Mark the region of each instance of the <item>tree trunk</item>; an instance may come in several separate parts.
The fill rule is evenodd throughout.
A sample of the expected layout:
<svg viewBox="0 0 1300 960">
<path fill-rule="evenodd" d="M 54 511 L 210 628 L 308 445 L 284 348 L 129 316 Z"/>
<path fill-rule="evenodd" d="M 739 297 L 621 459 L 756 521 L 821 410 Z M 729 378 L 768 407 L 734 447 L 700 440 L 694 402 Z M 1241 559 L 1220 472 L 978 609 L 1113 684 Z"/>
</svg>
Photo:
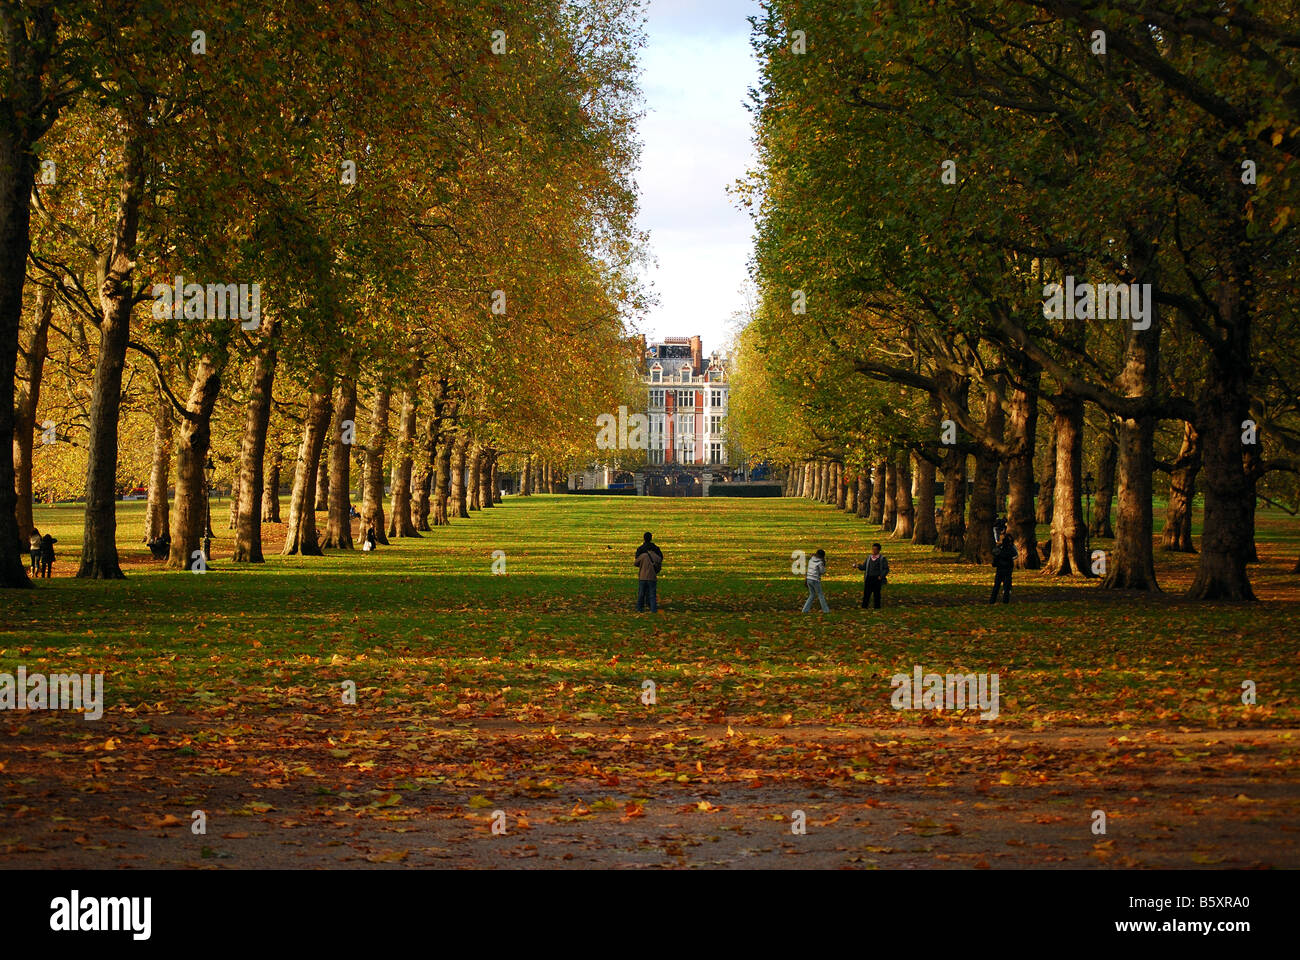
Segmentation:
<svg viewBox="0 0 1300 960">
<path fill-rule="evenodd" d="M 22 361 L 14 410 L 14 437 L 12 445 L 17 498 L 16 516 L 20 546 L 26 545 L 33 529 L 32 503 L 33 499 L 32 471 L 34 436 L 44 366 L 48 353 L 48 333 L 53 313 L 53 294 L 46 285 L 37 286 L 33 333 L 27 349 L 18 348 L 18 356 Z"/>
<path fill-rule="evenodd" d="M 154 427 L 150 476 L 147 499 L 143 542 L 148 543 L 162 538 L 170 529 L 169 500 L 170 467 L 172 452 L 173 420 L 174 414 L 171 402 L 160 386 L 156 386 L 153 408 Z"/>
<path fill-rule="evenodd" d="M 1191 553 L 1196 552 L 1192 539 L 1192 515 L 1196 476 L 1200 466 L 1200 455 L 1199 440 L 1193 424 L 1185 422 L 1181 445 L 1170 474 L 1170 486 L 1166 510 L 1165 522 L 1161 538 L 1161 549 L 1165 551 Z"/>
<path fill-rule="evenodd" d="M 851 475 L 846 469 L 844 479 L 843 485 L 845 492 L 844 509 L 848 512 L 856 515 L 857 511 L 857 497 L 858 485 L 856 477 Z"/>
<path fill-rule="evenodd" d="M 482 448 L 476 439 L 471 443 L 467 455 L 469 474 L 467 484 L 467 494 L 469 510 L 480 510 Z M 548 464 L 548 479 L 549 481 L 551 472 Z"/>
<path fill-rule="evenodd" d="M 211 446 L 211 417 L 221 385 L 221 369 L 207 355 L 199 359 L 186 406 L 186 415 L 181 418 L 176 435 L 177 476 L 174 508 L 171 514 L 171 544 L 167 567 L 176 570 L 192 569 L 202 539 L 210 526 L 209 505 L 205 466 Z M 210 562 L 212 557 L 204 557 L 205 562 Z"/>
<path fill-rule="evenodd" d="M 419 467 L 416 472 L 414 483 L 415 493 L 413 508 L 415 526 L 418 531 L 427 531 L 431 529 L 429 519 L 435 474 L 439 432 L 442 425 L 446 404 L 448 381 L 444 378 L 439 380 L 433 403 L 432 415 L 426 420 L 418 456 Z"/>
<path fill-rule="evenodd" d="M 882 533 L 889 533 L 894 530 L 897 520 L 897 464 L 892 454 L 885 462 L 884 479 L 884 498 L 882 516 Z"/>
<path fill-rule="evenodd" d="M 911 453 L 904 451 L 898 460 L 896 471 L 896 521 L 891 536 L 897 539 L 911 539 L 914 532 L 913 476 L 911 465 Z"/>
<path fill-rule="evenodd" d="M 312 387 L 295 472 L 283 555 L 321 556 L 323 552 L 319 544 L 315 512 L 315 486 L 324 439 L 329 427 L 332 411 L 332 403 L 328 379 L 319 376 Z"/>
<path fill-rule="evenodd" d="M 872 490 L 868 518 L 870 523 L 878 525 L 883 524 L 886 506 L 886 469 L 884 461 L 879 461 L 872 467 L 871 486 Z"/>
<path fill-rule="evenodd" d="M 1187 595 L 1195 599 L 1254 600 L 1255 596 L 1246 571 L 1253 549 L 1254 476 L 1246 476 L 1242 427 L 1249 414 L 1251 276 L 1250 247 L 1243 239 L 1220 252 L 1225 259 L 1217 296 L 1218 315 L 1216 327 L 1223 330 L 1223 342 L 1210 352 L 1209 368 L 1197 400 L 1196 425 L 1203 456 L 1204 503 L 1201 551 L 1196 575 Z"/>
<path fill-rule="evenodd" d="M 1054 513 L 1053 499 L 1055 487 L 1056 453 L 1055 420 L 1054 418 L 1046 438 L 1044 464 L 1039 485 L 1036 512 L 1036 520 L 1038 524 L 1051 523 Z"/>
<path fill-rule="evenodd" d="M 928 458 L 918 455 L 916 462 L 916 490 L 914 514 L 915 515 L 912 542 L 921 545 L 932 545 L 937 542 L 938 532 L 935 516 L 936 491 L 935 493 L 936 467 Z"/>
<path fill-rule="evenodd" d="M 245 422 L 238 467 L 239 496 L 233 500 L 237 506 L 236 535 L 232 561 L 237 562 L 264 563 L 261 526 L 264 509 L 265 494 L 263 473 L 275 375 L 278 358 L 278 321 L 273 321 L 265 336 L 263 348 L 256 356 L 251 379 L 249 397 L 245 410 Z"/>
<path fill-rule="evenodd" d="M 101 309 L 100 340 L 89 413 L 88 454 L 82 554 L 78 578 L 123 579 L 116 547 L 116 499 L 121 389 L 134 292 L 133 286 L 140 204 L 144 194 L 145 158 L 143 130 L 130 121 L 124 148 L 124 173 L 111 251 L 98 274 Z M 13 487 L 8 476 L 0 476 L 0 518 L 12 516 L 10 506 Z M 4 539 L 11 520 L 0 519 L 0 540 Z M 7 400 L 0 403 L 6 410 L 6 420 L 13 415 Z M 0 435 L 0 447 L 9 448 L 8 438 Z M 11 450 L 4 449 L 5 460 L 11 456 Z M 5 464 L 0 464 L 0 475 L 5 474 Z"/>
<path fill-rule="evenodd" d="M 494 457 L 494 451 L 490 448 L 485 448 L 483 452 L 479 478 L 480 482 L 479 504 L 481 509 L 491 508 L 493 504 L 493 484 L 492 480 L 494 471 L 493 465 Z"/>
<path fill-rule="evenodd" d="M 62 19 L 51 5 L 23 5 L 5 8 L 5 88 L 0 100 L 5 119 L 0 124 L 0 587 L 31 588 L 24 557 L 27 544 L 19 540 L 14 455 L 15 426 L 14 409 L 16 363 L 27 262 L 30 249 L 30 213 L 37 158 L 33 147 L 57 116 L 58 108 L 49 98 L 44 82 L 51 79 L 50 58 L 61 47 L 56 41 Z M 129 235 L 131 249 L 124 260 L 114 261 L 114 267 L 125 266 L 128 280 L 134 251 L 134 214 Z M 111 563 L 102 565 L 105 573 L 116 568 L 115 549 Z M 118 237 L 124 239 L 120 214 Z M 133 152 L 128 148 L 128 173 Z"/>
<path fill-rule="evenodd" d="M 1063 394 L 1055 400 L 1054 435 L 1057 443 L 1055 467 L 1054 509 L 1051 530 L 1051 546 L 1045 570 L 1050 576 L 1091 576 L 1090 559 L 1087 554 L 1083 513 L 1081 500 L 1082 476 L 1083 402 L 1070 394 Z"/>
<path fill-rule="evenodd" d="M 384 513 L 384 460 L 389 428 L 390 390 L 384 386 L 376 389 L 372 406 L 370 435 L 365 451 L 365 465 L 363 505 L 361 511 L 360 532 L 363 539 L 372 527 L 378 543 L 388 545 Z"/>
<path fill-rule="evenodd" d="M 330 472 L 332 479 L 329 498 L 326 534 L 322 547 L 326 549 L 354 550 L 351 510 L 351 466 L 355 440 L 357 387 L 355 377 L 346 372 L 340 379 L 335 391 L 336 421 L 337 425 L 330 451 L 331 459 Z M 344 443 L 348 423 L 351 425 L 351 443 Z"/>
<path fill-rule="evenodd" d="M 838 509 L 842 510 L 846 509 L 847 495 L 847 487 L 844 481 L 844 464 L 836 460 L 833 475 L 835 490 L 835 503 Z"/>
<path fill-rule="evenodd" d="M 1034 460 L 1038 415 L 1038 399 L 1036 391 L 1042 376 L 1036 370 L 1021 374 L 1027 382 L 1027 389 L 1011 388 L 1008 398 L 1008 434 L 1019 446 L 1007 463 L 1007 503 L 1006 508 L 1007 530 L 1019 554 L 1018 565 L 1024 569 L 1039 569 L 1041 565 L 1037 544 L 1034 492 Z"/>
<path fill-rule="evenodd" d="M 228 509 L 228 530 L 236 530 L 238 521 L 240 497 L 240 479 L 239 465 L 237 464 L 233 474 Z"/>
<path fill-rule="evenodd" d="M 499 455 L 495 450 L 492 455 L 490 477 L 492 500 L 493 505 L 502 503 L 502 495 L 498 477 L 498 459 Z"/>
<path fill-rule="evenodd" d="M 394 475 L 391 500 L 389 536 L 404 537 L 420 537 L 411 516 L 412 499 L 411 494 L 412 471 L 414 459 L 417 429 L 417 401 L 416 386 L 414 380 L 411 387 L 403 391 L 399 424 L 399 443 L 394 464 Z"/>
<path fill-rule="evenodd" d="M 530 496 L 532 479 L 531 473 L 532 469 L 532 457 L 525 457 L 521 471 L 520 488 L 520 496 Z"/>
<path fill-rule="evenodd" d="M 997 515 L 997 486 L 1000 463 L 997 451 L 981 442 L 975 452 L 976 465 L 971 494 L 969 526 L 963 541 L 962 559 L 967 562 L 983 565 L 991 564 L 993 547 L 993 525 Z M 1000 441 L 1004 438 L 1006 416 L 997 390 L 987 389 L 984 402 L 984 431 L 989 438 Z"/>
<path fill-rule="evenodd" d="M 1121 417 L 1118 424 L 1117 470 L 1119 486 L 1115 544 L 1107 563 L 1107 573 L 1102 584 L 1104 588 L 1158 590 L 1154 568 L 1152 495 L 1153 489 L 1155 417 L 1147 407 L 1133 415 Z M 1152 304 L 1148 329 L 1136 331 L 1126 324 L 1124 330 L 1125 365 L 1116 381 L 1117 390 L 1125 397 L 1134 399 L 1155 398 L 1159 383 L 1159 342 L 1161 319 L 1159 305 Z M 1154 247 L 1139 238 L 1130 237 L 1130 267 L 1136 282 L 1152 282 L 1158 290 Z"/>
<path fill-rule="evenodd" d="M 1008 462 L 1001 462 L 997 471 L 995 501 L 995 514 L 1000 517 L 1007 517 L 1007 503 L 1009 495 L 1009 466 Z"/>
<path fill-rule="evenodd" d="M 283 459 L 283 452 L 280 438 L 277 433 L 272 449 L 270 466 L 267 471 L 263 488 L 262 509 L 262 523 L 282 523 L 280 513 L 280 481 Z"/>
<path fill-rule="evenodd" d="M 332 460 L 332 451 L 335 444 L 334 438 L 341 433 L 336 421 L 333 431 L 327 429 L 323 443 L 316 484 L 316 498 L 315 509 L 319 512 L 328 511 L 330 487 L 330 467 Z"/>
<path fill-rule="evenodd" d="M 942 510 L 936 546 L 942 551 L 961 552 L 964 544 L 966 531 L 965 512 L 966 490 L 966 466 L 967 454 L 960 444 L 948 446 L 943 470 L 944 486 Z"/>
<path fill-rule="evenodd" d="M 1115 490 L 1117 448 L 1113 420 L 1107 415 L 1106 429 L 1101 432 L 1100 438 L 1101 446 L 1098 459 L 1097 488 L 1096 499 L 1090 525 L 1090 531 L 1093 538 L 1114 538 L 1114 533 L 1111 523 L 1111 516 Z"/>
<path fill-rule="evenodd" d="M 458 518 L 469 518 L 465 478 L 466 468 L 466 451 L 469 441 L 468 433 L 462 429 L 458 429 L 452 447 L 450 468 L 451 472 L 451 503 L 450 507 Z"/>
<path fill-rule="evenodd" d="M 857 476 L 857 502 L 856 515 L 860 518 L 867 518 L 871 512 L 872 486 L 868 473 L 869 467 L 865 462 L 859 469 Z"/>
</svg>

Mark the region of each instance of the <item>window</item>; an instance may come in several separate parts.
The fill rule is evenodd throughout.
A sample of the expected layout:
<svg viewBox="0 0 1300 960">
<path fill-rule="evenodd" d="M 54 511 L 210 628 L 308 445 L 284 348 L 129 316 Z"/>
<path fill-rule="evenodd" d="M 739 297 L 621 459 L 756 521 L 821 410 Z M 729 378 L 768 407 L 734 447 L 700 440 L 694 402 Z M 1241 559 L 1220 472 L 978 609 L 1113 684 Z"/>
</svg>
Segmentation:
<svg viewBox="0 0 1300 960">
<path fill-rule="evenodd" d="M 721 407 L 723 403 L 723 391 L 721 390 L 715 389 L 711 391 L 712 396 L 711 399 L 711 405 L 715 407 Z"/>
<path fill-rule="evenodd" d="M 692 379 L 693 371 L 692 365 L 688 363 L 683 365 L 679 368 L 679 372 L 682 382 L 688 382 Z"/>
<path fill-rule="evenodd" d="M 711 445 L 711 457 L 710 462 L 713 464 L 720 464 L 723 462 L 722 457 L 722 444 L 719 442 L 713 442 Z"/>
<path fill-rule="evenodd" d="M 692 444 L 684 440 L 678 443 L 677 460 L 680 463 L 688 463 L 692 462 Z"/>
<path fill-rule="evenodd" d="M 680 390 L 676 392 L 676 400 L 677 406 L 683 409 L 693 409 L 695 404 L 695 398 L 694 391 L 688 390 Z"/>
<path fill-rule="evenodd" d="M 651 381 L 657 383 L 662 381 L 662 366 L 656 362 L 651 368 Z"/>
<path fill-rule="evenodd" d="M 690 414 L 679 414 L 677 420 L 677 432 L 680 434 L 689 434 L 693 432 L 694 420 L 694 416 Z"/>
<path fill-rule="evenodd" d="M 649 393 L 650 401 L 650 407 L 658 409 L 663 407 L 664 403 L 665 391 L 662 389 L 651 389 Z"/>
<path fill-rule="evenodd" d="M 721 433 L 722 427 L 722 417 L 719 415 L 713 415 L 710 419 L 710 433 L 717 434 Z"/>
</svg>

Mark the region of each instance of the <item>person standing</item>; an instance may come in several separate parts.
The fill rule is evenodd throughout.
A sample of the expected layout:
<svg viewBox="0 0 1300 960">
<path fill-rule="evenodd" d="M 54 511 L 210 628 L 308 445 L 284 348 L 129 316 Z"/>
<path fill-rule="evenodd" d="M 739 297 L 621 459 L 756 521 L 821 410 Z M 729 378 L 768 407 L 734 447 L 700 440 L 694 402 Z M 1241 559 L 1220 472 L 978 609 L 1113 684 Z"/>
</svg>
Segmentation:
<svg viewBox="0 0 1300 960">
<path fill-rule="evenodd" d="M 29 553 L 31 573 L 33 576 L 37 575 L 40 566 L 41 546 L 41 535 L 38 529 L 33 526 L 29 539 Z"/>
<path fill-rule="evenodd" d="M 881 594 L 882 586 L 886 583 L 889 572 L 889 562 L 881 551 L 881 543 L 873 543 L 871 554 L 862 564 L 858 564 L 856 569 L 864 571 L 864 591 L 862 603 L 862 608 L 868 608 L 870 598 L 874 598 L 874 609 L 881 609 Z"/>
<path fill-rule="evenodd" d="M 995 603 L 1000 586 L 1003 592 L 1003 602 L 1008 604 L 1012 582 L 1012 573 L 1018 552 L 1011 537 L 1003 534 L 993 552 L 992 563 L 995 569 L 995 578 L 989 603 Z"/>
<path fill-rule="evenodd" d="M 808 595 L 801 612 L 805 613 L 809 612 L 815 599 L 819 602 L 822 612 L 829 613 L 829 607 L 823 592 L 821 581 L 826 569 L 826 555 L 824 549 L 818 549 L 813 557 L 808 563 L 805 574 L 805 579 Z"/>
<path fill-rule="evenodd" d="M 650 612 L 657 613 L 657 576 L 662 566 L 662 553 L 658 545 L 653 542 L 651 532 L 645 532 L 642 544 L 637 550 L 634 563 L 638 570 L 637 612 L 641 612 L 648 606 Z"/>
</svg>

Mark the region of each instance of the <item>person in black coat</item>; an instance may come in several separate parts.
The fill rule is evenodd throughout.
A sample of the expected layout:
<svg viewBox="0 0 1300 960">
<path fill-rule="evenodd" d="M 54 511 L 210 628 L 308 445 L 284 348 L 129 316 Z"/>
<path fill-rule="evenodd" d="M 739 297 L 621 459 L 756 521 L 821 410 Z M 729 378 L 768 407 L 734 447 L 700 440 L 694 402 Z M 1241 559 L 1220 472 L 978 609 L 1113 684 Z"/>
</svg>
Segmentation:
<svg viewBox="0 0 1300 960">
<path fill-rule="evenodd" d="M 46 534 L 41 539 L 38 577 L 50 579 L 52 565 L 55 559 L 53 545 L 59 541 L 50 534 Z"/>
<path fill-rule="evenodd" d="M 1000 539 L 994 549 L 992 564 L 995 570 L 995 578 L 989 603 L 995 603 L 1000 587 L 1003 592 L 1003 602 L 1008 604 L 1012 582 L 1012 573 L 1018 552 L 1012 539 L 1004 534 Z"/>
<path fill-rule="evenodd" d="M 868 608 L 870 598 L 874 598 L 874 609 L 880 609 L 881 603 L 881 587 L 886 583 L 889 572 L 889 564 L 888 560 L 881 551 L 881 544 L 873 542 L 871 555 L 862 563 L 857 565 L 857 569 L 864 571 L 864 591 L 862 603 L 862 608 Z"/>
</svg>

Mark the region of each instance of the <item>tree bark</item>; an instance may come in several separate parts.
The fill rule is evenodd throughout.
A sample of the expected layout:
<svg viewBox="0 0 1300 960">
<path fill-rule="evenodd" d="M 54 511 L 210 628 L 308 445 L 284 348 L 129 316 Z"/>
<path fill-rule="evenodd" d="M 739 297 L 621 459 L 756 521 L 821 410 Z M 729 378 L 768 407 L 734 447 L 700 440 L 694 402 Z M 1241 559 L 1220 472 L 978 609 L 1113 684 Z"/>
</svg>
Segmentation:
<svg viewBox="0 0 1300 960">
<path fill-rule="evenodd" d="M 205 467 L 211 444 L 211 417 L 221 385 L 221 368 L 208 356 L 202 356 L 198 362 L 185 410 L 176 435 L 177 476 L 174 508 L 171 513 L 171 544 L 167 567 L 176 570 L 191 569 L 210 521 L 208 494 Z"/>
<path fill-rule="evenodd" d="M 14 406 L 16 365 L 27 259 L 30 251 L 30 210 L 37 160 L 33 147 L 54 121 L 59 110 L 48 97 L 47 83 L 59 81 L 50 68 L 51 53 L 58 48 L 59 19 L 52 5 L 19 5 L 16 9 L 6 8 L 6 84 L 0 99 L 5 121 L 0 122 L 0 587 L 31 588 L 24 557 L 27 543 L 20 541 L 17 515 L 14 452 L 15 429 Z M 103 563 L 103 571 L 121 577 L 114 552 L 111 564 Z M 114 261 L 114 267 L 125 266 L 129 275 L 129 257 L 124 261 Z M 134 240 L 134 219 L 132 215 L 130 238 L 133 254 Z M 118 237 L 122 236 L 120 215 Z"/>
<path fill-rule="evenodd" d="M 467 494 L 469 510 L 480 510 L 482 448 L 477 440 L 471 443 L 467 455 L 469 473 L 466 490 Z M 548 464 L 548 479 L 551 477 L 551 472 Z"/>
<path fill-rule="evenodd" d="M 363 539 L 372 527 L 378 543 L 388 545 L 384 513 L 384 461 L 389 429 L 390 391 L 387 387 L 378 387 L 375 391 L 371 414 L 370 433 L 365 451 L 365 464 L 363 505 L 361 511 L 360 531 Z"/>
<path fill-rule="evenodd" d="M 947 447 L 943 473 L 944 488 L 942 510 L 936 546 L 942 551 L 961 552 L 964 544 L 966 532 L 965 510 L 966 492 L 966 465 L 967 453 L 960 443 Z"/>
<path fill-rule="evenodd" d="M 480 465 L 479 480 L 480 485 L 479 504 L 481 509 L 487 509 L 493 507 L 493 483 L 492 485 L 494 452 L 491 448 L 484 448 Z"/>
<path fill-rule="evenodd" d="M 857 511 L 857 497 L 858 485 L 856 476 L 852 476 L 846 469 L 843 484 L 845 492 L 845 496 L 844 509 L 850 513 L 856 515 Z"/>
<path fill-rule="evenodd" d="M 914 532 L 914 522 L 915 516 L 912 490 L 913 480 L 910 452 L 904 451 L 898 459 L 896 470 L 896 520 L 891 537 L 898 539 L 911 539 Z"/>
<path fill-rule="evenodd" d="M 399 443 L 394 463 L 389 536 L 402 537 L 420 537 L 412 518 L 412 506 L 411 487 L 417 428 L 417 380 L 403 392 L 399 422 Z M 418 378 L 418 372 L 413 375 Z"/>
<path fill-rule="evenodd" d="M 912 542 L 921 545 L 934 545 L 938 538 L 938 530 L 935 518 L 936 490 L 936 467 L 929 459 L 918 455 L 916 462 L 916 480 L 915 515 Z"/>
<path fill-rule="evenodd" d="M 1037 545 L 1034 487 L 1034 458 L 1037 434 L 1038 408 L 1037 388 L 1042 376 L 1036 371 L 1022 372 L 1027 389 L 1011 388 L 1008 398 L 1008 433 L 1020 445 L 1007 462 L 1007 503 L 1006 508 L 1007 530 L 1019 554 L 1018 565 L 1024 569 L 1038 569 L 1042 566 Z"/>
<path fill-rule="evenodd" d="M 328 549 L 350 550 L 354 548 L 351 511 L 351 463 L 355 443 L 344 443 L 346 425 L 351 424 L 351 438 L 355 441 L 357 388 L 355 378 L 349 373 L 344 373 L 336 388 L 334 401 L 337 411 L 337 426 L 330 449 L 332 482 L 329 496 L 326 534 L 322 547 Z"/>
<path fill-rule="evenodd" d="M 872 467 L 871 478 L 871 493 L 868 519 L 870 523 L 878 525 L 883 524 L 886 506 L 886 469 L 884 461 L 879 461 Z"/>
<path fill-rule="evenodd" d="M 889 533 L 894 530 L 897 520 L 897 466 L 893 454 L 885 461 L 884 480 L 884 498 L 882 516 L 882 533 Z"/>
<path fill-rule="evenodd" d="M 280 513 L 280 481 L 283 459 L 283 454 L 280 437 L 277 435 L 271 451 L 271 463 L 267 470 L 263 488 L 262 509 L 262 523 L 282 523 Z"/>
<path fill-rule="evenodd" d="M 160 386 L 156 386 L 153 408 L 154 427 L 150 477 L 147 498 L 143 542 L 148 543 L 162 538 L 170 529 L 169 503 L 170 466 L 171 462 L 174 412 L 171 402 Z"/>
<path fill-rule="evenodd" d="M 319 512 L 328 511 L 330 487 L 330 466 L 332 462 L 332 452 L 335 442 L 333 438 L 339 435 L 340 430 L 336 421 L 333 430 L 327 430 L 323 442 L 316 484 L 316 500 L 315 509 Z"/>
<path fill-rule="evenodd" d="M 835 491 L 834 498 L 834 502 L 838 509 L 842 510 L 846 509 L 847 495 L 847 488 L 844 482 L 844 466 L 842 462 L 836 461 L 834 465 L 833 478 Z"/>
<path fill-rule="evenodd" d="M 137 123 L 128 120 L 124 151 L 124 173 L 111 249 L 98 274 L 101 310 L 100 337 L 89 416 L 89 438 L 82 555 L 77 578 L 123 579 L 116 546 L 116 506 L 119 426 L 122 382 L 134 293 L 133 285 L 140 206 L 144 193 L 145 167 L 144 131 Z M 4 538 L 9 501 L 13 484 L 0 482 L 0 539 Z M 8 448 L 7 438 L 0 434 L 0 448 Z M 0 481 L 6 480 L 4 465 L 0 463 Z M 9 460 L 10 450 L 3 449 L 4 458 Z M 0 403 L 8 411 L 9 403 Z"/>
<path fill-rule="evenodd" d="M 264 464 L 275 376 L 278 359 L 278 321 L 272 321 L 264 338 L 263 348 L 257 353 L 251 378 L 249 397 L 245 410 L 245 421 L 238 468 L 239 496 L 234 498 L 237 511 L 235 543 L 232 562 L 264 563 L 261 526 L 265 496 L 264 481 Z M 278 468 L 276 482 L 278 487 Z"/>
<path fill-rule="evenodd" d="M 865 462 L 859 469 L 857 476 L 857 502 L 856 515 L 860 518 L 867 518 L 871 512 L 872 486 L 868 473 L 869 467 Z"/>
<path fill-rule="evenodd" d="M 1196 477 L 1200 464 L 1199 440 L 1193 424 L 1185 422 L 1180 449 L 1172 466 L 1164 527 L 1161 536 L 1161 550 L 1172 552 L 1196 553 L 1192 538 L 1192 511 Z"/>
<path fill-rule="evenodd" d="M 33 528 L 33 491 L 32 474 L 34 435 L 44 366 L 48 353 L 48 333 L 53 313 L 53 294 L 47 286 L 41 284 L 37 287 L 33 333 L 27 349 L 18 348 L 18 357 L 22 362 L 14 411 L 14 436 L 12 445 L 17 499 L 16 504 L 16 516 L 20 546 L 27 543 Z"/>
<path fill-rule="evenodd" d="M 1090 533 L 1093 538 L 1114 538 L 1114 533 L 1111 523 L 1111 515 L 1115 492 L 1117 449 L 1113 420 L 1107 414 L 1106 427 L 1100 434 L 1100 446 L 1097 471 L 1097 490 L 1094 511 L 1090 524 Z"/>
<path fill-rule="evenodd" d="M 499 456 L 498 452 L 494 451 L 492 456 L 491 463 L 490 480 L 492 497 L 491 501 L 494 505 L 502 503 L 502 496 L 501 489 L 498 478 L 498 462 Z"/>
<path fill-rule="evenodd" d="M 1000 462 L 997 452 L 986 443 L 978 443 L 975 453 L 976 466 L 972 486 L 968 528 L 964 537 L 961 556 L 964 561 L 982 565 L 991 564 L 993 547 L 993 525 L 997 515 L 997 485 Z M 985 392 L 983 429 L 989 438 L 1000 441 L 1004 438 L 1006 417 L 998 392 L 990 388 Z"/>
<path fill-rule="evenodd" d="M 1045 569 L 1050 576 L 1093 576 L 1086 548 L 1085 529 L 1081 499 L 1082 479 L 1083 404 L 1080 399 L 1067 393 L 1055 399 L 1055 428 L 1053 432 L 1057 442 L 1055 468 L 1054 509 L 1051 530 L 1051 546 Z"/>
<path fill-rule="evenodd" d="M 532 457 L 525 457 L 522 465 L 520 484 L 520 496 L 531 496 L 532 470 Z"/>
<path fill-rule="evenodd" d="M 240 479 L 239 465 L 236 464 L 232 479 L 230 497 L 228 507 L 228 524 L 227 529 L 232 531 L 237 530 L 240 498 Z"/>
<path fill-rule="evenodd" d="M 443 420 L 448 381 L 444 378 L 439 380 L 433 400 L 432 415 L 426 420 L 418 456 L 419 467 L 416 472 L 414 483 L 415 492 L 412 510 L 416 529 L 420 531 L 431 530 L 429 519 L 435 475 L 439 433 Z"/>
<path fill-rule="evenodd" d="M 465 477 L 466 448 L 469 442 L 468 433 L 463 429 L 458 429 L 452 447 L 450 468 L 451 472 L 451 480 L 450 507 L 458 518 L 469 518 Z"/>
<path fill-rule="evenodd" d="M 319 543 L 315 511 L 315 486 L 324 439 L 329 427 L 332 411 L 332 401 L 327 377 L 318 377 L 311 390 L 295 472 L 283 555 L 322 556 L 323 552 Z"/>
<path fill-rule="evenodd" d="M 1055 487 L 1056 453 L 1055 419 L 1053 419 L 1046 438 L 1044 464 L 1039 485 L 1036 512 L 1036 520 L 1038 524 L 1051 523 L 1054 512 L 1053 498 Z"/>
</svg>

